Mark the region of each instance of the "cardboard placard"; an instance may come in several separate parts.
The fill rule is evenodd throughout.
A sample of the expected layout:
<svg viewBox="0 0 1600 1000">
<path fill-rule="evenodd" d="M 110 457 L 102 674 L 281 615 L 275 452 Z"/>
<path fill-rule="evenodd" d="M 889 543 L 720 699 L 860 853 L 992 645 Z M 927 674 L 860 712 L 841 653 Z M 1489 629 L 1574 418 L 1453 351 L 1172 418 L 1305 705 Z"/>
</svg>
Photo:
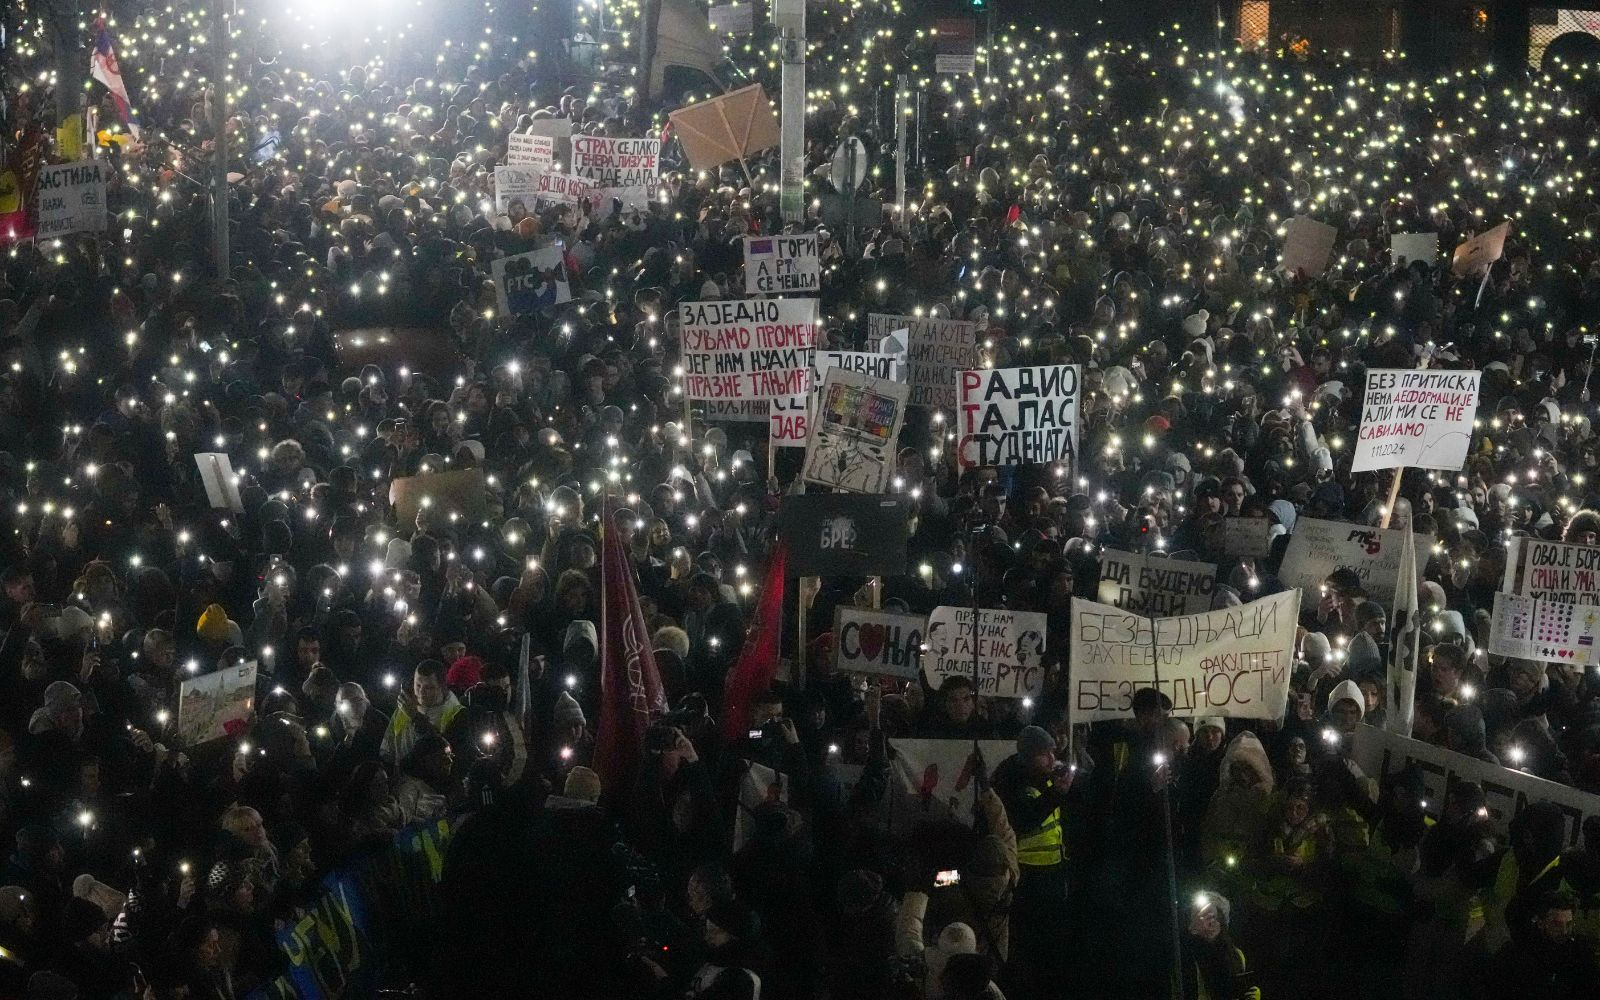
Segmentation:
<svg viewBox="0 0 1600 1000">
<path fill-rule="evenodd" d="M 229 455 L 221 452 L 211 453 L 195 453 L 194 457 L 207 495 L 208 503 L 212 509 L 227 509 L 237 513 L 243 513 L 244 507 Z"/>
<path fill-rule="evenodd" d="M 1151 619 L 1106 605 L 1074 598 L 1071 606 L 1072 670 L 1069 714 L 1074 723 L 1116 718 L 1131 718 L 1133 693 L 1142 688 L 1155 687 L 1171 699 L 1173 715 L 1277 719 L 1283 717 L 1293 665 L 1300 592 L 1294 589 L 1246 604 L 1193 615 Z"/>
<path fill-rule="evenodd" d="M 1252 558 L 1263 557 L 1269 553 L 1271 546 L 1270 530 L 1272 525 L 1269 519 L 1262 517 L 1229 517 L 1224 520 L 1222 550 L 1225 555 Z"/>
<path fill-rule="evenodd" d="M 179 693 L 178 715 L 174 739 L 178 746 L 192 747 L 220 738 L 242 734 L 253 710 L 258 663 L 251 659 L 233 667 L 182 680 Z"/>
<path fill-rule="evenodd" d="M 99 233 L 105 230 L 107 222 L 107 186 L 111 169 L 109 164 L 94 160 L 80 160 L 68 163 L 43 165 L 39 170 L 34 187 L 36 202 L 35 237 L 42 240 L 80 233 Z"/>
<path fill-rule="evenodd" d="M 1214 564 L 1185 561 L 1107 549 L 1102 551 L 1098 598 L 1099 602 L 1144 615 L 1162 617 L 1199 613 L 1210 609 L 1215 587 L 1216 568 Z"/>
<path fill-rule="evenodd" d="M 689 399 L 765 399 L 809 393 L 811 356 L 816 342 L 818 303 L 816 299 L 776 299 L 691 302 L 680 304 L 680 333 L 685 393 Z"/>
<path fill-rule="evenodd" d="M 927 619 L 919 616 L 842 605 L 836 606 L 833 630 L 835 668 L 840 671 L 867 673 L 913 679 L 919 677 L 921 648 L 927 627 Z"/>
<path fill-rule="evenodd" d="M 526 315 L 535 313 L 541 308 L 571 301 L 571 292 L 565 269 L 564 249 L 558 244 L 529 252 L 495 260 L 490 265 L 496 289 L 498 308 L 504 315 Z"/>
<path fill-rule="evenodd" d="M 506 161 L 507 165 L 525 165 L 547 170 L 553 166 L 556 153 L 556 140 L 553 136 L 522 133 L 512 133 L 508 135 L 508 144 Z"/>
<path fill-rule="evenodd" d="M 876 352 L 838 351 L 820 349 L 814 352 L 813 369 L 813 386 L 819 390 L 829 369 L 836 368 L 887 381 L 904 383 L 907 370 L 903 353 L 895 354 Z"/>
<path fill-rule="evenodd" d="M 704 419 L 708 421 L 758 423 L 770 421 L 770 408 L 766 399 L 737 400 L 704 400 Z"/>
<path fill-rule="evenodd" d="M 957 456 L 961 468 L 1075 461 L 1078 436 L 1078 400 L 1081 373 L 1074 364 L 1000 369 L 970 370 L 960 373 L 961 396 Z"/>
<path fill-rule="evenodd" d="M 1431 267 L 1437 261 L 1439 237 L 1437 233 L 1393 234 L 1391 238 L 1391 260 L 1396 263 L 1419 261 Z"/>
<path fill-rule="evenodd" d="M 1357 573 L 1367 594 L 1387 607 L 1392 607 L 1405 537 L 1400 529 L 1382 529 L 1372 526 L 1302 517 L 1297 520 L 1278 573 L 1283 586 L 1302 588 L 1311 600 L 1319 597 L 1321 584 L 1336 568 L 1349 568 Z M 1433 538 L 1418 534 L 1415 539 L 1416 570 L 1419 580 L 1433 546 Z"/>
<path fill-rule="evenodd" d="M 596 199 L 604 203 L 615 197 L 627 208 L 644 208 L 659 197 L 660 157 L 661 140 L 657 138 L 620 138 L 579 135 L 571 138 L 571 174 L 586 181 L 596 190 Z"/>
<path fill-rule="evenodd" d="M 1044 613 L 981 608 L 977 617 L 976 656 L 974 650 L 974 610 L 969 607 L 940 606 L 930 615 L 922 664 L 923 674 L 930 687 L 938 691 L 947 676 L 960 676 L 971 679 L 977 669 L 979 695 L 1015 699 L 1036 697 L 1042 692 L 1046 673 L 1043 663 L 1049 621 Z"/>
<path fill-rule="evenodd" d="M 814 293 L 820 291 L 820 255 L 817 233 L 805 233 L 796 235 L 748 236 L 744 237 L 744 259 L 746 292 L 750 294 L 769 294 Z"/>
<path fill-rule="evenodd" d="M 1489 652 L 1499 655 L 1571 665 L 1585 666 L 1600 661 L 1596 654 L 1596 636 L 1600 631 L 1600 605 L 1567 603 L 1497 592 L 1493 604 Z"/>
<path fill-rule="evenodd" d="M 766 401 L 769 424 L 769 447 L 806 447 L 810 436 L 809 405 L 809 394 L 799 394 L 790 396 L 775 396 Z"/>
<path fill-rule="evenodd" d="M 954 411 L 959 403 L 958 375 L 961 371 L 974 368 L 978 361 L 977 324 L 973 322 L 889 314 L 869 314 L 867 350 L 878 351 L 884 338 L 904 331 L 908 371 L 906 381 L 912 388 L 910 404 Z"/>
<path fill-rule="evenodd" d="M 1286 230 L 1283 254 L 1280 269 L 1292 276 L 1301 272 L 1310 278 L 1320 276 L 1327 268 L 1337 236 L 1337 228 L 1303 216 L 1297 216 L 1290 220 Z"/>
<path fill-rule="evenodd" d="M 1503 590 L 1509 593 L 1558 602 L 1600 605 L 1600 547 L 1544 540 L 1525 536 L 1513 536 L 1509 541 Z"/>
<path fill-rule="evenodd" d="M 684 107 L 670 113 L 669 118 L 691 167 L 697 170 L 709 170 L 729 161 L 741 159 L 779 144 L 779 127 L 775 113 L 760 84 L 753 84 L 716 98 Z"/>
<path fill-rule="evenodd" d="M 1509 234 L 1510 224 L 1508 220 L 1487 231 L 1466 240 L 1456 247 L 1452 256 L 1452 271 L 1460 277 L 1482 272 L 1503 256 L 1505 243 Z"/>
<path fill-rule="evenodd" d="M 1458 472 L 1465 464 L 1478 403 L 1481 372 L 1396 369 L 1369 369 L 1362 416 L 1352 463 L 1352 472 L 1391 468 L 1410 467 Z"/>
<path fill-rule="evenodd" d="M 909 387 L 834 367 L 828 371 L 811 425 L 802 475 L 806 482 L 861 493 L 878 494 L 886 491 L 893 477 L 898 435 L 906 412 Z"/>
</svg>

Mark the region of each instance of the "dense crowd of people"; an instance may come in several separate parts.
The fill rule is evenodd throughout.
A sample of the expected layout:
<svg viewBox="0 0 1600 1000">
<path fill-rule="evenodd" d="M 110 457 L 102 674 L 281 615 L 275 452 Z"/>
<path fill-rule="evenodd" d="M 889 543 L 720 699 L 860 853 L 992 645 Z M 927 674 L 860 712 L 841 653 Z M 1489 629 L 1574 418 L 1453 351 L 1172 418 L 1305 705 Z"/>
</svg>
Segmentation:
<svg viewBox="0 0 1600 1000">
<path fill-rule="evenodd" d="M 494 216 L 492 178 L 511 132 L 563 117 L 582 135 L 658 135 L 666 109 L 638 99 L 627 73 L 586 76 L 572 51 L 498 10 L 447 46 L 413 34 L 370 56 L 281 42 L 268 20 L 234 32 L 230 269 L 213 274 L 205 188 L 212 92 L 195 12 L 116 10 L 142 136 L 113 135 L 97 153 L 113 166 L 107 232 L 10 245 L 0 272 L 0 839 L 0 997 L 233 998 L 363 994 L 301 987 L 284 943 L 333 875 L 391 850 L 420 826 L 449 832 L 427 898 L 364 954 L 386 986 L 432 997 L 926 998 L 1582 997 L 1600 984 L 1600 823 L 1530 800 L 1501 834 L 1482 787 L 1465 781 L 1431 804 L 1418 768 L 1368 775 L 1350 758 L 1353 733 L 1387 715 L 1395 595 L 1365 592 L 1358 566 L 1340 567 L 1302 600 L 1296 664 L 1281 720 L 1181 718 L 1153 687 L 1133 695 L 1133 719 L 1072 726 L 1070 599 L 1095 596 L 1103 548 L 1165 553 L 1216 566 L 1216 607 L 1269 595 L 1297 517 L 1404 524 L 1434 541 L 1416 595 L 1426 617 L 1410 736 L 1460 754 L 1600 795 L 1600 680 L 1584 668 L 1488 655 L 1490 614 L 1514 534 L 1600 544 L 1600 454 L 1590 389 L 1600 275 L 1594 71 L 1479 67 L 1418 81 L 1401 60 L 1365 66 L 1283 52 L 1198 52 L 1168 38 L 1151 47 L 1031 29 L 1000 32 L 979 76 L 936 76 L 917 6 L 858 2 L 813 9 L 808 169 L 816 192 L 841 135 L 861 135 L 875 155 L 872 192 L 893 206 L 893 74 L 911 72 L 922 95 L 906 213 L 851 232 L 822 226 L 821 342 L 859 350 L 872 312 L 975 320 L 984 366 L 1082 365 L 1079 450 L 1073 463 L 958 470 L 950 415 L 914 407 L 900 436 L 894 488 L 911 502 L 910 573 L 880 581 L 827 577 L 788 595 L 776 681 L 749 699 L 749 732 L 724 727 L 725 688 L 765 588 L 780 498 L 796 489 L 799 450 L 767 456 L 766 423 L 708 421 L 678 390 L 676 305 L 743 296 L 741 236 L 781 232 L 776 150 L 708 172 L 688 169 L 668 131 L 659 201 L 644 208 L 549 205 L 515 222 Z M 973 604 L 1047 614 L 1045 691 L 1027 702 L 981 695 L 965 677 L 928 683 L 835 670 L 834 608 L 867 604 L 919 614 Z M 1459 475 L 1407 470 L 1388 513 L 1389 474 L 1349 471 L 1368 367 L 1481 370 L 1478 429 Z M 603 546 L 621 541 L 670 710 L 649 728 L 631 786 L 608 787 L 595 760 L 603 664 Z M 898 739 L 1005 740 L 1013 752 L 981 769 L 973 817 L 906 830 L 882 821 Z M 180 684 L 256 663 L 251 715 L 198 746 L 179 743 Z M 497 309 L 492 261 L 560 241 L 573 301 L 516 316 Z M 54 128 L 51 102 L 28 73 L 49 49 L 22 11 L 8 39 L 7 148 Z M 478 469 L 481 518 L 425 503 L 403 524 L 388 487 L 405 476 Z M 1286 222 L 1300 214 L 1338 227 L 1331 265 L 1318 275 L 1277 271 Z M 1454 274 L 1448 249 L 1508 218 L 1512 233 L 1488 273 Z M 1222 554 L 1223 524 L 1234 517 L 1269 520 L 1273 553 L 1252 560 Z M 229 455 L 242 511 L 211 502 L 197 452 Z M 729 52 L 775 94 L 769 28 Z M 1392 260 L 1390 235 L 1437 231 L 1438 262 Z M 751 805 L 739 791 L 754 763 L 783 776 L 785 793 Z M 363 354 L 341 330 L 418 329 Z"/>
</svg>

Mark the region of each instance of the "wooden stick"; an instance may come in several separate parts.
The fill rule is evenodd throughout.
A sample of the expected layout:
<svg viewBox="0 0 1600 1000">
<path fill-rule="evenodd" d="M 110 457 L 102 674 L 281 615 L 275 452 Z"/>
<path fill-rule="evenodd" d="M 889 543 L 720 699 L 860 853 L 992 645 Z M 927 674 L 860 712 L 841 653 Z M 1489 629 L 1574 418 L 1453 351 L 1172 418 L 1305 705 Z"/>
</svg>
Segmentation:
<svg viewBox="0 0 1600 1000">
<path fill-rule="evenodd" d="M 804 690 L 806 686 L 807 675 L 806 662 L 808 635 L 808 609 L 807 590 L 814 577 L 800 577 L 799 582 L 797 608 L 797 639 L 795 681 L 799 689 Z"/>
<path fill-rule="evenodd" d="M 1397 501 L 1405 467 L 1399 466 L 1395 468 L 1386 504 L 1383 508 L 1379 528 L 1385 529 L 1389 528 Z M 1427 369 L 1429 362 L 1429 358 L 1425 357 L 1418 367 L 1418 371 Z"/>
</svg>

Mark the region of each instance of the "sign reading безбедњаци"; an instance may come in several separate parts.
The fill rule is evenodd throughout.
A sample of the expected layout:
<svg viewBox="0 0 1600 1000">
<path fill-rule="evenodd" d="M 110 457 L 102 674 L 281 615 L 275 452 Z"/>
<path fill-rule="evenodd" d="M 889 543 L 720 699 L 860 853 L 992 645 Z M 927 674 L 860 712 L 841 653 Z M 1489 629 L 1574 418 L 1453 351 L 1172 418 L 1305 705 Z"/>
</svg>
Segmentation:
<svg viewBox="0 0 1600 1000">
<path fill-rule="evenodd" d="M 1479 397 L 1480 371 L 1373 369 L 1368 370 L 1362 417 L 1352 463 L 1352 472 L 1405 467 L 1458 472 L 1465 464 Z"/>
<path fill-rule="evenodd" d="M 1173 714 L 1279 719 L 1284 712 L 1293 663 L 1300 592 L 1293 589 L 1246 604 L 1204 613 L 1153 619 L 1076 597 L 1071 604 L 1070 712 L 1073 723 L 1132 716 L 1132 695 L 1142 687 L 1156 687 L 1171 699 Z"/>
</svg>

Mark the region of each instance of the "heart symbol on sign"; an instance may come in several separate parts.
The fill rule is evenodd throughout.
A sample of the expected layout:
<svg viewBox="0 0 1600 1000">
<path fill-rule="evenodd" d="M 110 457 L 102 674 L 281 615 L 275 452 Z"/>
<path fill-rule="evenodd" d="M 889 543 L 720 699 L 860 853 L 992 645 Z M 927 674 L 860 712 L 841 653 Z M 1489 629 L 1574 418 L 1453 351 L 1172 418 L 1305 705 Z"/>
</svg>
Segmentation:
<svg viewBox="0 0 1600 1000">
<path fill-rule="evenodd" d="M 860 629 L 860 646 L 866 658 L 870 660 L 876 660 L 883 647 L 886 637 L 886 628 L 881 624 L 871 623 L 873 624 L 863 624 Z"/>
</svg>

